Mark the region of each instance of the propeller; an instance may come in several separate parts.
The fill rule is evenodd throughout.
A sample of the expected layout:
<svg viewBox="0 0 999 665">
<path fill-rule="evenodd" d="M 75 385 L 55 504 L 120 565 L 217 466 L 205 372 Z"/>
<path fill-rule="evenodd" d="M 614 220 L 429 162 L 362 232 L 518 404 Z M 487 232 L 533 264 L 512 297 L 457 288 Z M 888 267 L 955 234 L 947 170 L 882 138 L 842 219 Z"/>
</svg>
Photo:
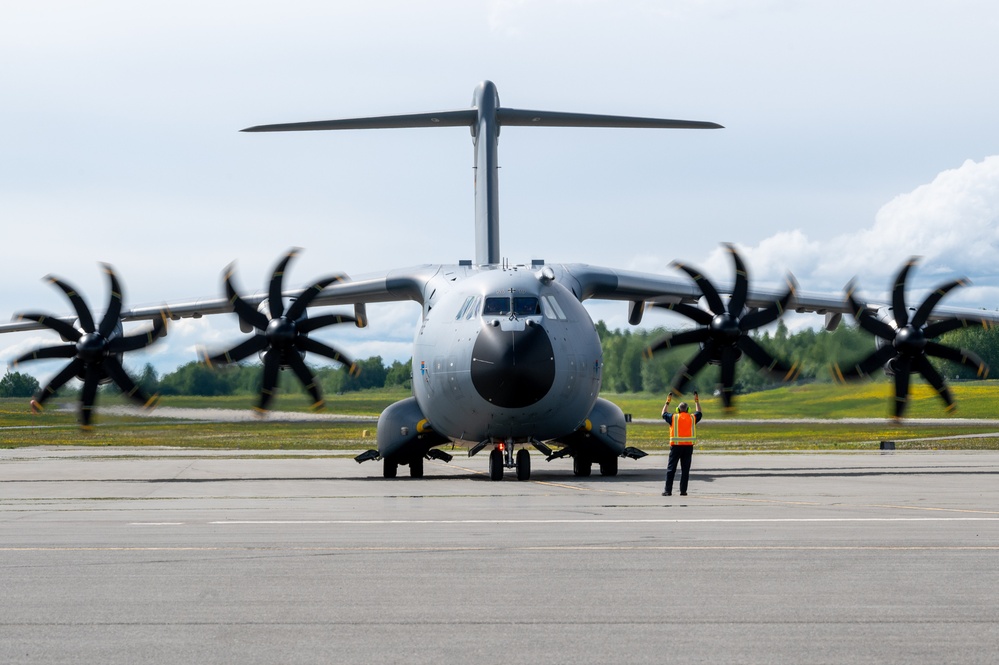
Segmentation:
<svg viewBox="0 0 999 665">
<path fill-rule="evenodd" d="M 314 400 L 313 409 L 322 409 L 324 401 L 314 375 L 304 361 L 305 353 L 311 352 L 331 359 L 348 367 L 351 376 L 358 376 L 359 368 L 353 361 L 336 349 L 308 337 L 308 333 L 327 326 L 348 322 L 356 322 L 355 317 L 330 313 L 309 319 L 306 308 L 326 286 L 345 279 L 344 275 L 333 275 L 319 280 L 306 289 L 286 308 L 282 296 L 283 277 L 290 261 L 297 256 L 299 249 L 292 249 L 277 263 L 270 280 L 267 300 L 270 317 L 252 306 L 238 294 L 232 283 L 234 264 L 228 266 L 224 278 L 226 293 L 240 322 L 256 330 L 253 337 L 224 352 L 204 357 L 203 361 L 210 365 L 239 362 L 255 353 L 262 354 L 264 370 L 260 399 L 255 409 L 262 413 L 266 411 L 277 390 L 279 370 L 290 368 Z"/>
<path fill-rule="evenodd" d="M 905 286 L 910 271 L 919 260 L 914 256 L 898 271 L 892 291 L 892 313 L 895 321 L 891 324 L 879 318 L 867 307 L 859 303 L 855 297 L 856 285 L 852 279 L 846 288 L 847 301 L 860 327 L 876 336 L 879 348 L 851 368 L 843 370 L 838 364 L 834 366 L 834 376 L 842 382 L 868 376 L 878 368 L 884 368 L 887 374 L 894 376 L 895 388 L 894 416 L 902 418 L 908 404 L 911 374 L 918 373 L 926 379 L 945 403 L 948 411 L 954 411 L 955 403 L 945 380 L 929 361 L 927 357 L 937 357 L 974 368 L 979 378 L 987 378 L 989 366 L 973 352 L 944 345 L 932 340 L 947 332 L 973 325 L 989 325 L 982 320 L 957 317 L 950 317 L 928 323 L 934 309 L 941 299 L 953 289 L 967 284 L 967 280 L 959 279 L 942 284 L 925 299 L 911 316 L 905 300 Z"/>
<path fill-rule="evenodd" d="M 146 347 L 167 332 L 167 312 L 163 309 L 149 331 L 123 336 L 121 315 L 122 305 L 122 289 L 113 268 L 107 264 L 101 264 L 110 281 L 110 301 L 100 324 L 96 325 L 90 309 L 74 287 L 56 277 L 48 276 L 47 280 L 65 293 L 77 314 L 77 326 L 60 319 L 40 313 L 30 312 L 17 315 L 17 320 L 32 320 L 60 334 L 66 344 L 39 348 L 23 355 L 13 361 L 13 365 L 39 359 L 70 359 L 69 363 L 31 399 L 31 407 L 34 412 L 40 412 L 46 401 L 74 376 L 83 381 L 80 402 L 79 420 L 83 429 L 90 429 L 99 384 L 113 381 L 127 397 L 149 408 L 158 400 L 158 395 L 148 397 L 122 367 L 122 354 Z"/>
<path fill-rule="evenodd" d="M 673 266 L 687 273 L 699 287 L 707 303 L 708 310 L 682 303 L 666 304 L 654 303 L 655 307 L 671 310 L 691 319 L 700 326 L 694 329 L 668 334 L 646 350 L 647 358 L 662 350 L 697 343 L 701 349 L 678 370 L 671 381 L 671 391 L 680 395 L 691 379 L 709 363 L 721 365 L 722 402 L 726 409 L 732 408 L 735 378 L 735 363 L 745 354 L 765 371 L 789 380 L 798 375 L 798 365 L 789 366 L 766 351 L 747 333 L 778 319 L 786 309 L 795 292 L 796 286 L 792 277 L 787 278 L 787 292 L 766 308 L 747 310 L 748 272 L 734 245 L 726 244 L 735 266 L 735 282 L 727 307 L 713 284 L 697 270 L 685 264 L 674 262 Z"/>
</svg>

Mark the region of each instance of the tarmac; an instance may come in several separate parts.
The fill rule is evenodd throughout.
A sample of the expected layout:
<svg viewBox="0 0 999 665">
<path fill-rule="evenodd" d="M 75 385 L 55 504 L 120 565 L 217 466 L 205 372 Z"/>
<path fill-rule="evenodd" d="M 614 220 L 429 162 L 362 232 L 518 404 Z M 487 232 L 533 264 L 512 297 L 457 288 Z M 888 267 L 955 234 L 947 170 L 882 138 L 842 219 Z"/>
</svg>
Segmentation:
<svg viewBox="0 0 999 665">
<path fill-rule="evenodd" d="M 999 647 L 999 452 L 942 452 L 747 454 L 695 453 L 689 496 L 662 497 L 664 455 L 622 461 L 618 477 L 574 477 L 568 459 L 547 463 L 535 453 L 531 481 L 489 481 L 485 456 L 426 462 L 426 478 L 384 480 L 379 462 L 360 464 L 340 454 L 101 448 L 0 448 L 0 661 L 7 663 L 663 663 L 992 663 Z"/>
</svg>

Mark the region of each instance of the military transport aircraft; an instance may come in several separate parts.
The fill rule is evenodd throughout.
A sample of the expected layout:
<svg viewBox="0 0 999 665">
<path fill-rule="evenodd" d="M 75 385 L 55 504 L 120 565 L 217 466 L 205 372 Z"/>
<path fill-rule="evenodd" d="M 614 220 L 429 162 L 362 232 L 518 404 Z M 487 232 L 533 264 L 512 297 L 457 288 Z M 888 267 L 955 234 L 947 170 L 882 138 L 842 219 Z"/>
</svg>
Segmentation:
<svg viewBox="0 0 999 665">
<path fill-rule="evenodd" d="M 36 350 L 17 359 L 64 358 L 70 362 L 31 402 L 36 410 L 74 375 L 82 380 L 81 422 L 89 426 L 98 384 L 111 380 L 140 404 L 150 402 L 122 368 L 122 354 L 146 346 L 166 331 L 166 319 L 236 312 L 244 333 L 255 334 L 227 351 L 204 355 L 211 364 L 235 363 L 257 353 L 262 358 L 264 376 L 258 410 L 270 406 L 280 369 L 291 368 L 319 406 L 323 397 L 304 359 L 311 352 L 354 367 L 347 355 L 308 336 L 320 327 L 347 322 L 366 326 L 365 303 L 412 300 L 422 308 L 412 356 L 413 396 L 389 406 L 378 418 L 377 448 L 358 456 L 358 462 L 381 459 L 384 477 L 395 477 L 403 464 L 414 478 L 422 476 L 424 459 L 452 459 L 437 446 L 453 442 L 467 447 L 469 456 L 488 449 L 490 478 L 500 480 L 506 469 L 515 469 L 518 480 L 530 478 L 530 445 L 551 459 L 571 455 L 576 475 L 589 475 L 595 463 L 604 475 L 616 475 L 620 457 L 642 457 L 642 451 L 626 446 L 626 419 L 620 407 L 601 397 L 602 353 L 596 329 L 582 302 L 588 299 L 616 300 L 628 305 L 629 323 L 638 325 L 648 304 L 687 316 L 696 327 L 668 335 L 648 351 L 689 344 L 698 348 L 673 379 L 672 390 L 679 393 L 707 363 L 721 365 L 722 403 L 732 405 L 735 364 L 744 355 L 768 372 L 790 378 L 797 371 L 759 346 L 748 333 L 777 319 L 787 309 L 824 314 L 831 329 L 848 313 L 876 337 L 875 352 L 854 367 L 838 371 L 842 379 L 864 376 L 880 368 L 896 377 L 896 416 L 904 414 L 911 372 L 923 374 L 949 408 L 954 403 L 943 379 L 926 358 L 934 356 L 972 366 L 983 376 L 988 368 L 972 353 L 943 346 L 932 339 L 959 326 L 999 324 L 999 314 L 970 310 L 935 311 L 941 297 L 963 282 L 946 283 L 914 310 L 905 303 L 905 283 L 914 260 L 903 268 L 894 284 L 891 303 L 861 303 L 852 284 L 845 297 L 800 294 L 791 277 L 782 291 L 750 290 L 747 268 L 733 246 L 728 246 L 736 274 L 730 287 L 719 289 L 698 270 L 682 263 L 673 264 L 682 274 L 667 276 L 580 264 L 511 264 L 500 260 L 497 149 L 501 127 L 591 127 L 713 129 L 721 125 L 705 122 L 515 109 L 501 106 L 495 85 L 486 80 L 475 88 L 471 107 L 447 111 L 250 127 L 246 132 L 265 132 L 458 126 L 470 128 L 474 150 L 475 259 L 451 264 L 427 264 L 349 279 L 337 273 L 317 280 L 304 289 L 284 290 L 284 276 L 297 251 L 291 249 L 277 264 L 265 293 L 242 297 L 234 286 L 232 267 L 223 278 L 226 297 L 123 310 L 120 283 L 108 265 L 111 299 L 99 326 L 80 295 L 63 280 L 50 279 L 69 298 L 77 317 L 25 313 L 0 328 L 0 333 L 48 327 L 61 335 L 66 343 Z M 125 336 L 122 321 L 154 320 L 151 331 Z M 354 316 L 324 313 L 309 318 L 310 307 L 354 306 Z"/>
</svg>

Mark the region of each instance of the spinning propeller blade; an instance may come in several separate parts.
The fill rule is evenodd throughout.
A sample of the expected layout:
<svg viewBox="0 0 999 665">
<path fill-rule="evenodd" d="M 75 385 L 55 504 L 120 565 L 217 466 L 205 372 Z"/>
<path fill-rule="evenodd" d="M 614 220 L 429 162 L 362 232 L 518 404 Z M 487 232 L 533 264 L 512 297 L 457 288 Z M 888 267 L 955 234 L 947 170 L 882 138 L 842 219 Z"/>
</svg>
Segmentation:
<svg viewBox="0 0 999 665">
<path fill-rule="evenodd" d="M 680 394 L 697 373 L 709 363 L 721 365 L 721 392 L 723 404 L 727 410 L 733 406 L 736 362 L 745 354 L 764 371 L 788 380 L 798 375 L 797 365 L 789 365 L 771 355 L 749 336 L 750 331 L 777 320 L 787 308 L 795 292 L 794 280 L 788 277 L 788 291 L 776 301 L 764 309 L 744 311 L 748 295 L 749 275 L 744 263 L 733 245 L 726 244 L 735 268 L 735 282 L 727 306 L 715 287 L 698 269 L 677 262 L 674 266 L 687 273 L 700 289 L 708 306 L 708 311 L 685 304 L 654 304 L 659 308 L 671 310 L 686 316 L 699 326 L 692 330 L 669 334 L 645 350 L 647 358 L 661 350 L 689 344 L 699 344 L 700 350 L 680 368 L 671 380 L 671 391 Z"/>
<path fill-rule="evenodd" d="M 110 284 L 110 296 L 108 306 L 99 326 L 95 326 L 94 317 L 81 295 L 68 283 L 51 276 L 47 280 L 64 292 L 77 314 L 79 328 L 59 319 L 38 313 L 20 313 L 19 318 L 37 321 L 61 335 L 68 343 L 33 350 L 14 360 L 12 364 L 47 358 L 71 359 L 31 400 L 32 411 L 41 411 L 46 401 L 71 379 L 75 377 L 83 381 L 80 400 L 79 419 L 83 429 L 90 429 L 99 385 L 109 381 L 114 382 L 127 397 L 146 407 L 153 407 L 159 396 L 148 397 L 121 366 L 122 354 L 146 347 L 166 333 L 167 313 L 163 310 L 150 331 L 128 335 L 123 335 L 121 315 L 123 295 L 120 283 L 111 265 L 102 264 Z"/>
<path fill-rule="evenodd" d="M 324 315 L 309 319 L 306 308 L 327 285 L 346 279 L 343 275 L 337 274 L 316 281 L 286 307 L 282 297 L 284 276 L 289 264 L 298 254 L 299 249 L 291 249 L 279 260 L 272 273 L 268 286 L 268 306 L 270 317 L 252 306 L 239 295 L 232 283 L 235 268 L 232 264 L 227 268 L 223 279 L 226 292 L 234 311 L 242 322 L 255 330 L 253 337 L 223 352 L 205 356 L 202 361 L 212 366 L 238 362 L 256 353 L 262 354 L 263 378 L 259 402 L 253 409 L 265 414 L 277 391 L 280 370 L 290 368 L 308 393 L 313 397 L 313 409 L 321 409 L 324 405 L 322 394 L 314 375 L 304 361 L 305 353 L 310 352 L 325 356 L 348 367 L 352 376 L 357 376 L 358 366 L 340 351 L 308 337 L 309 333 L 327 326 L 356 321 L 352 316 L 334 314 Z"/>
<path fill-rule="evenodd" d="M 953 289 L 967 284 L 966 280 L 961 279 L 943 284 L 928 296 L 910 317 L 905 296 L 906 283 L 910 271 L 919 260 L 913 256 L 897 273 L 892 290 L 892 312 L 895 326 L 878 318 L 855 299 L 855 284 L 852 280 L 846 287 L 846 298 L 859 325 L 879 339 L 879 348 L 851 368 L 845 370 L 836 365 L 833 373 L 841 382 L 865 377 L 880 367 L 894 377 L 894 391 L 893 416 L 900 419 L 905 413 L 909 399 L 911 373 L 918 373 L 931 385 L 943 401 L 948 411 L 955 409 L 954 401 L 945 380 L 929 361 L 927 357 L 937 357 L 975 369 L 979 378 L 987 377 L 989 369 L 982 359 L 970 351 L 949 347 L 933 341 L 938 336 L 961 327 L 987 325 L 981 320 L 952 317 L 927 324 L 933 310 L 943 297 Z"/>
</svg>

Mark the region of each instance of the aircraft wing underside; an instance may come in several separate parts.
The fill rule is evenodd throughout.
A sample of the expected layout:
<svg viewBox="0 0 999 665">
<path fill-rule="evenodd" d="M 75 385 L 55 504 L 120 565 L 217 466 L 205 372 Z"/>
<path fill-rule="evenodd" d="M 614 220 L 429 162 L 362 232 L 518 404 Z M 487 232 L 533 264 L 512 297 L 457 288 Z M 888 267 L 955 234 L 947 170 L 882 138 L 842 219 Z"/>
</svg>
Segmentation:
<svg viewBox="0 0 999 665">
<path fill-rule="evenodd" d="M 349 305 L 384 302 L 415 301 L 422 304 L 425 285 L 445 266 L 437 265 L 424 265 L 377 274 L 373 274 L 352 280 L 348 279 L 330 285 L 311 301 L 310 306 L 326 306 Z M 121 312 L 120 320 L 124 322 L 131 321 L 158 320 L 165 309 L 171 319 L 192 318 L 234 312 L 234 307 L 227 297 L 202 298 L 135 307 Z M 43 325 L 33 320 L 22 320 L 0 325 L 0 333 L 45 329 Z M 243 301 L 256 308 L 269 297 L 266 290 L 243 296 Z M 282 294 L 285 299 L 295 299 L 304 293 L 305 289 L 286 290 Z M 75 317 L 68 316 L 59 318 L 69 324 L 75 322 Z"/>
<path fill-rule="evenodd" d="M 654 304 L 697 303 L 704 295 L 694 282 L 670 276 L 621 270 L 583 264 L 567 264 L 562 267 L 572 280 L 574 294 L 583 299 L 614 300 Z M 845 294 L 833 295 L 800 292 L 792 283 L 793 295 L 785 310 L 801 313 L 813 313 L 827 316 L 827 324 L 845 314 L 854 315 L 858 313 L 848 301 Z M 978 320 L 991 326 L 999 324 L 999 312 L 967 308 L 939 307 L 927 319 L 931 321 L 954 317 Z M 785 295 L 787 287 L 783 290 L 755 289 L 746 293 L 745 307 L 760 309 L 771 306 Z M 893 306 L 888 302 L 871 300 L 859 303 L 865 310 L 872 312 Z M 736 285 L 726 285 L 717 288 L 719 295 L 730 296 Z"/>
</svg>

